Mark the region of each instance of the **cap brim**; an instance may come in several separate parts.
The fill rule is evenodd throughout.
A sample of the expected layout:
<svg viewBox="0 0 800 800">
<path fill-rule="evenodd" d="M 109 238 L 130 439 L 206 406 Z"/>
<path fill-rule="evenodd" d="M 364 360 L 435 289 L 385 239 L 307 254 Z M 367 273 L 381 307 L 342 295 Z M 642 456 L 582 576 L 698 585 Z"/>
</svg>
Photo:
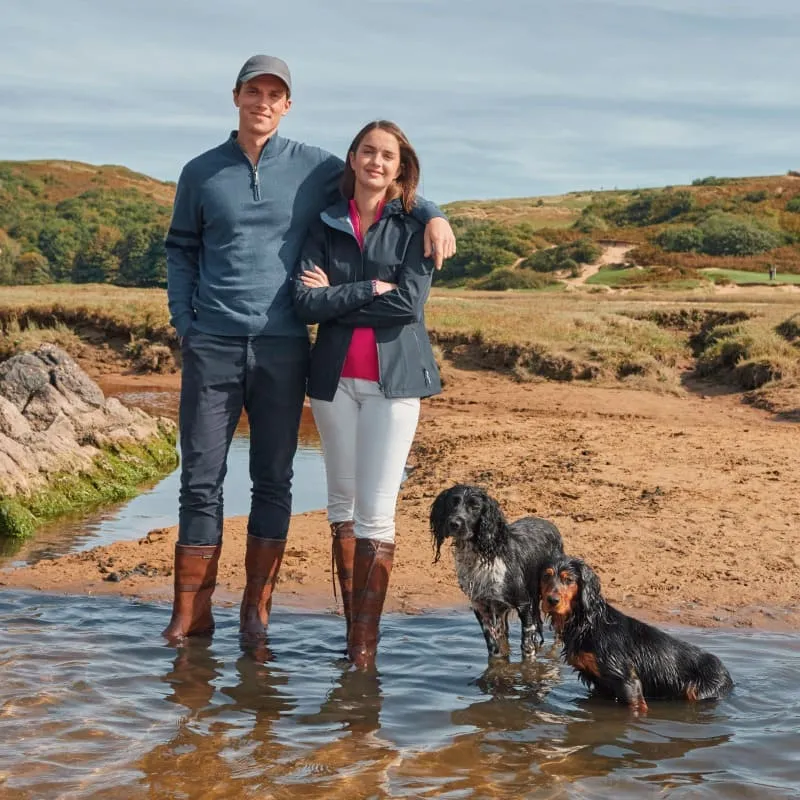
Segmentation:
<svg viewBox="0 0 800 800">
<path fill-rule="evenodd" d="M 256 70 L 244 74 L 239 77 L 240 83 L 245 83 L 257 77 L 265 75 L 271 75 L 281 80 L 287 88 L 287 92 L 291 93 L 291 87 L 284 76 L 274 71 L 266 70 Z"/>
</svg>

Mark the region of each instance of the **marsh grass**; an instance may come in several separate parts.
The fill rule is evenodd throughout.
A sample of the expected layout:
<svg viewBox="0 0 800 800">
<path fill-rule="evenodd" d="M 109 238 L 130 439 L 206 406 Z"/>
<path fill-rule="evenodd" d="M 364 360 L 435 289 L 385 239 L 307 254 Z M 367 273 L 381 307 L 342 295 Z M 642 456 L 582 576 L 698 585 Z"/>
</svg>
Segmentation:
<svg viewBox="0 0 800 800">
<path fill-rule="evenodd" d="M 681 392 L 681 374 L 695 363 L 690 339 L 706 325 L 714 327 L 735 313 L 744 318 L 736 327 L 748 344 L 728 363 L 703 350 L 704 375 L 731 383 L 743 389 L 796 378 L 800 351 L 783 332 L 794 333 L 797 307 L 791 296 L 741 293 L 733 297 L 714 296 L 702 288 L 682 291 L 642 290 L 624 295 L 552 294 L 506 292 L 499 296 L 493 293 L 435 290 L 428 304 L 427 321 L 444 350 L 451 356 L 457 347 L 470 345 L 472 360 L 483 358 L 487 366 L 509 370 L 521 379 L 537 375 L 559 379 L 581 379 L 604 383 L 622 382 L 640 388 Z M 705 348 L 714 345 L 708 338 Z"/>
<path fill-rule="evenodd" d="M 33 324 L 41 328 L 53 328 L 60 322 L 73 328 L 77 325 L 89 325 L 110 333 L 136 336 L 165 343 L 173 343 L 178 340 L 170 325 L 165 291 L 161 289 L 138 289 L 118 287 L 102 284 L 51 284 L 40 286 L 19 286 L 3 287 L 0 293 L 0 327 L 5 335 L 8 326 L 16 325 L 23 329 Z"/>
<path fill-rule="evenodd" d="M 57 321 L 50 327 L 43 327 L 34 321 L 22 327 L 18 318 L 11 316 L 3 326 L 2 335 L 0 339 L 0 361 L 22 352 L 29 352 L 37 349 L 39 345 L 45 342 L 55 344 L 61 347 L 69 353 L 75 353 L 82 345 L 80 338 L 75 332 L 61 321 Z"/>
<path fill-rule="evenodd" d="M 542 376 L 562 380 L 621 381 L 646 388 L 681 392 L 679 374 L 693 365 L 694 357 L 689 341 L 712 311 L 741 312 L 746 319 L 736 328 L 747 345 L 740 348 L 740 362 L 773 363 L 784 380 L 797 374 L 798 347 L 777 331 L 781 325 L 793 332 L 796 328 L 797 302 L 788 291 L 738 290 L 733 296 L 715 294 L 712 285 L 666 291 L 654 286 L 621 293 L 503 291 L 499 292 L 434 288 L 426 309 L 427 323 L 442 350 L 449 356 L 458 355 L 457 348 L 469 347 L 470 357 L 484 367 L 506 370 L 522 379 Z M 99 285 L 56 285 L 36 287 L 9 287 L 0 294 L 0 322 L 5 336 L 0 351 L 27 333 L 41 341 L 50 330 L 53 336 L 70 337 L 70 331 L 82 325 L 128 338 L 136 352 L 144 352 L 147 344 L 174 345 L 177 340 L 169 322 L 165 291 L 156 289 L 129 289 Z M 706 373 L 729 381 L 731 365 L 714 354 L 706 354 Z M 690 320 L 686 325 L 670 322 L 682 314 Z"/>
</svg>

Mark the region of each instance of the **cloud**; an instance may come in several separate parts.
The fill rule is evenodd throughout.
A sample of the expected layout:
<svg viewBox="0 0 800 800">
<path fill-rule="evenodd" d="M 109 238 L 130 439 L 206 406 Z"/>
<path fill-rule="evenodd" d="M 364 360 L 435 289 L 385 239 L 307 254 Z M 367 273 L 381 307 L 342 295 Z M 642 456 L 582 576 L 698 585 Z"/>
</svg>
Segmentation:
<svg viewBox="0 0 800 800">
<path fill-rule="evenodd" d="M 0 158 L 63 158 L 118 164 L 173 180 L 186 160 L 221 141 L 237 122 L 230 94 L 238 67 L 253 52 L 274 52 L 292 66 L 295 105 L 281 128 L 284 134 L 343 153 L 354 132 L 368 119 L 388 116 L 405 127 L 422 156 L 426 193 L 436 199 L 537 194 L 601 185 L 653 185 L 682 182 L 704 174 L 758 174 L 795 168 L 796 132 L 799 126 L 800 5 L 791 0 L 565 0 L 557 4 L 531 0 L 499 0 L 490 8 L 479 0 L 398 2 L 342 0 L 326 4 L 305 0 L 280 5 L 233 0 L 227 3 L 142 1 L 125 6 L 103 5 L 91 0 L 33 0 L 4 12 L 5 47 L 0 52 Z"/>
</svg>

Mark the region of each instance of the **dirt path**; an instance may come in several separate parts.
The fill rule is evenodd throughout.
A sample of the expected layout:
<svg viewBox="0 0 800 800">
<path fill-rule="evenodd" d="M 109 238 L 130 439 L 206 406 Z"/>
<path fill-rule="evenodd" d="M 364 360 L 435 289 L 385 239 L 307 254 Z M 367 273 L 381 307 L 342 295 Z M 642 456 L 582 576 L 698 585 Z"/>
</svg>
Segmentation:
<svg viewBox="0 0 800 800">
<path fill-rule="evenodd" d="M 585 284 L 587 280 L 598 272 L 604 267 L 610 264 L 623 263 L 627 254 L 630 250 L 634 249 L 634 245 L 613 245 L 605 247 L 603 253 L 595 263 L 581 265 L 581 275 L 574 278 L 564 278 L 563 282 L 568 285 L 573 286 L 581 285 Z"/>
<path fill-rule="evenodd" d="M 800 425 L 776 421 L 767 413 L 741 404 L 735 395 L 659 395 L 623 388 L 602 388 L 545 382 L 523 384 L 480 370 L 458 370 L 447 364 L 445 394 L 426 402 L 413 453 L 414 470 L 403 488 L 398 513 L 398 552 L 387 607 L 409 611 L 437 607 L 466 606 L 455 580 L 449 552 L 434 566 L 427 520 L 431 502 L 439 490 L 459 480 L 484 484 L 500 501 L 510 519 L 533 513 L 552 519 L 560 527 L 569 551 L 586 558 L 599 571 L 608 599 L 642 616 L 686 624 L 800 628 L 800 475 L 797 469 Z M 171 592 L 171 559 L 175 529 L 163 529 L 138 542 L 117 544 L 0 574 L 0 585 L 79 593 L 113 593 L 167 599 Z M 329 536 L 322 511 L 294 517 L 280 585 L 280 602 L 332 609 Z M 243 585 L 244 519 L 227 519 L 217 599 L 235 603 Z M 103 580 L 112 571 L 123 578 L 118 582 Z"/>
</svg>

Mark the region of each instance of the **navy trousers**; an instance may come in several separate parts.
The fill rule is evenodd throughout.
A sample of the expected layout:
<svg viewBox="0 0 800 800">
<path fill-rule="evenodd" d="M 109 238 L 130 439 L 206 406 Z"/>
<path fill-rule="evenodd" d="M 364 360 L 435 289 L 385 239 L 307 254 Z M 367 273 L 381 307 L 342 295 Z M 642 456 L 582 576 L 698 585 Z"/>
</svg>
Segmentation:
<svg viewBox="0 0 800 800">
<path fill-rule="evenodd" d="M 291 513 L 292 464 L 298 442 L 298 431 L 304 399 L 309 358 L 309 341 L 300 337 L 225 337 L 191 331 L 182 341 L 182 376 L 179 421 L 182 464 L 179 504 L 179 543 L 185 545 L 216 545 L 221 541 L 223 518 L 223 483 L 227 469 L 227 457 L 232 438 L 243 409 L 247 411 L 250 427 L 250 448 L 249 461 L 252 492 L 248 534 L 261 538 L 286 539 Z"/>
</svg>

